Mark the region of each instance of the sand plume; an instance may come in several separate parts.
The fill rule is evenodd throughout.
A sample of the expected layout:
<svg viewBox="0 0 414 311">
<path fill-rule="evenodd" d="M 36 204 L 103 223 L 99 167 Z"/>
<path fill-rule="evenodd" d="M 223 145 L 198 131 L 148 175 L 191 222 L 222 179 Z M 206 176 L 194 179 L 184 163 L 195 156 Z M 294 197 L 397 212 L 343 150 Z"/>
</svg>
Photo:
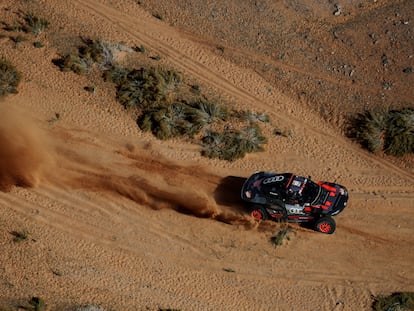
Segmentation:
<svg viewBox="0 0 414 311">
<path fill-rule="evenodd" d="M 9 191 L 12 186 L 32 187 L 37 185 L 44 175 L 48 166 L 53 163 L 45 133 L 21 110 L 3 104 L 0 108 L 0 191 Z"/>
</svg>

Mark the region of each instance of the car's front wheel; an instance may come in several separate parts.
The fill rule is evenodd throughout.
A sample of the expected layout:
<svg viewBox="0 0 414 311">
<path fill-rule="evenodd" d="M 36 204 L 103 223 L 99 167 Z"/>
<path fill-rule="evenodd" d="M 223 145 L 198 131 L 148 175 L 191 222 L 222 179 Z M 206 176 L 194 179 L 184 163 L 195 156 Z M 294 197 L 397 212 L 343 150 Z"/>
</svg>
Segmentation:
<svg viewBox="0 0 414 311">
<path fill-rule="evenodd" d="M 251 216 L 256 220 L 266 220 L 268 219 L 268 215 L 266 211 L 263 207 L 259 206 L 253 206 L 250 211 Z"/>
<path fill-rule="evenodd" d="M 316 231 L 326 234 L 331 234 L 335 231 L 336 227 L 336 224 L 333 218 L 326 216 L 317 220 L 314 227 Z"/>
</svg>

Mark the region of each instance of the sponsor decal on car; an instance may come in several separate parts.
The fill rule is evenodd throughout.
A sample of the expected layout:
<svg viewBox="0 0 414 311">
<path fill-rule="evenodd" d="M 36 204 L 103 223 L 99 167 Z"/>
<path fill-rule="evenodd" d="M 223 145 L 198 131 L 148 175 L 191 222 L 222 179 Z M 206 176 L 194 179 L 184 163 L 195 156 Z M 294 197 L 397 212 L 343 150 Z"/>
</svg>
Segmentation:
<svg viewBox="0 0 414 311">
<path fill-rule="evenodd" d="M 284 176 L 274 176 L 267 178 L 263 180 L 263 184 L 267 184 L 276 182 L 280 182 L 280 181 L 284 180 Z"/>
</svg>

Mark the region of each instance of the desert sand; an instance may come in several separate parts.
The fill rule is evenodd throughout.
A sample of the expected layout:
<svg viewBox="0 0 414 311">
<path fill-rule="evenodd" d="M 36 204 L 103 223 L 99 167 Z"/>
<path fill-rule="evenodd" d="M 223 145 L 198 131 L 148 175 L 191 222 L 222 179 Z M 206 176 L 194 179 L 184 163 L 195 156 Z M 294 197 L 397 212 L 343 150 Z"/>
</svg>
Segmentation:
<svg viewBox="0 0 414 311">
<path fill-rule="evenodd" d="M 0 101 L 0 187 L 0 305 L 14 310 L 35 296 L 44 298 L 50 310 L 71 310 L 80 305 L 98 305 L 107 310 L 320 310 L 370 310 L 374 296 L 399 291 L 414 291 L 414 164 L 413 155 L 397 158 L 371 154 L 343 135 L 340 110 L 331 108 L 332 122 L 316 107 L 329 95 L 307 96 L 314 89 L 310 80 L 337 81 L 331 74 L 314 68 L 304 59 L 301 69 L 288 62 L 301 59 L 276 60 L 283 69 L 292 69 L 303 78 L 286 91 L 288 79 L 275 84 L 253 66 L 251 61 L 236 61 L 246 53 L 259 59 L 261 55 L 226 40 L 231 24 L 223 29 L 222 38 L 205 24 L 190 24 L 189 11 L 197 12 L 196 2 L 177 1 L 175 9 L 170 3 L 121 0 L 44 0 L 22 1 L 3 0 L 0 4 L 0 20 L 11 25 L 24 12 L 33 11 L 50 21 L 48 29 L 37 37 L 26 35 L 27 39 L 17 44 L 5 36 L 0 39 L 0 55 L 14 64 L 23 76 L 17 94 L 9 94 Z M 200 146 L 178 139 L 160 141 L 150 134 L 141 132 L 132 116 L 115 100 L 115 88 L 96 74 L 84 76 L 63 72 L 52 62 L 76 46 L 80 36 L 145 47 L 149 55 L 160 55 L 160 63 L 174 68 L 238 107 L 263 112 L 270 116 L 272 124 L 265 125 L 268 139 L 266 150 L 232 162 L 208 159 L 200 155 Z M 295 234 L 281 246 L 275 247 L 269 240 L 280 228 L 276 223 L 254 223 L 239 198 L 241 183 L 252 173 L 261 170 L 291 172 L 346 185 L 350 193 L 349 205 L 337 218 L 337 231 L 327 236 L 292 223 Z M 412 75 L 407 75 L 384 98 L 394 103 L 413 103 Z M 364 99 L 381 87 L 358 84 L 338 79 L 336 91 L 342 97 L 359 87 Z M 302 1 L 324 20 L 333 18 L 327 2 Z M 347 14 L 340 17 L 342 24 L 358 15 L 355 0 Z M 291 130 L 293 135 L 286 137 L 271 135 L 273 126 Z M 12 232 L 27 232 L 28 239 L 19 243 L 13 242 Z M 392 4 L 378 0 L 366 6 L 373 11 Z M 155 6 L 167 19 L 155 18 L 151 6 Z M 374 67 L 366 66 L 364 76 L 377 75 Z M 84 87 L 92 84 L 98 86 L 95 93 L 85 92 Z M 234 54 L 224 55 L 216 50 L 218 45 Z M 33 48 L 33 41 L 42 41 L 43 48 Z M 398 6 L 411 5 L 403 1 L 389 1 Z M 323 50 L 333 48 L 326 39 Z M 294 95 L 298 89 L 303 89 L 303 97 Z M 406 52 L 413 53 L 412 40 Z M 354 112 L 350 103 L 345 110 Z M 218 5 L 213 0 L 204 5 Z"/>
</svg>

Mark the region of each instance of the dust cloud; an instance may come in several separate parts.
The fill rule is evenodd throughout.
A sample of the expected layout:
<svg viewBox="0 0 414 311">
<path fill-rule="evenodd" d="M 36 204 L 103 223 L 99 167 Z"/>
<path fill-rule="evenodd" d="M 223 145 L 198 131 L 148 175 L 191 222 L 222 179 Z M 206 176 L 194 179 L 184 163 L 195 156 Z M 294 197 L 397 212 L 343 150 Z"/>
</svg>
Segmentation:
<svg viewBox="0 0 414 311">
<path fill-rule="evenodd" d="M 105 193 L 123 197 L 133 201 L 142 206 L 157 210 L 168 208 L 184 214 L 190 215 L 200 218 L 207 218 L 230 224 L 243 226 L 247 228 L 252 228 L 258 225 L 245 215 L 243 204 L 239 201 L 239 191 L 227 191 L 229 186 L 223 187 L 222 183 L 223 179 L 199 167 L 191 167 L 176 165 L 165 159 L 160 158 L 152 159 L 142 149 L 139 155 L 129 167 L 134 174 L 126 176 L 122 176 L 115 174 L 118 170 L 114 169 L 111 174 L 103 173 L 87 173 L 83 170 L 82 175 L 70 181 L 71 187 L 86 190 Z M 225 202 L 220 199 L 224 195 L 228 197 L 235 197 Z"/>
<path fill-rule="evenodd" d="M 152 147 L 127 144 L 116 146 L 98 147 L 84 139 L 79 139 L 78 133 L 70 133 L 63 128 L 54 128 L 53 132 L 47 133 L 39 128 L 31 118 L 20 110 L 6 105 L 0 107 L 0 191 L 9 191 L 13 186 L 33 187 L 44 181 L 57 187 L 72 190 L 82 190 L 106 193 L 127 198 L 143 206 L 155 209 L 172 209 L 178 212 L 202 218 L 208 218 L 231 224 L 240 224 L 249 227 L 253 224 L 245 215 L 243 207 L 239 200 L 240 181 L 222 178 L 201 167 L 191 166 L 173 162 L 159 156 L 154 156 Z"/>
<path fill-rule="evenodd" d="M 167 208 L 185 214 L 201 218 L 207 218 L 230 224 L 242 225 L 248 228 L 256 225 L 251 222 L 251 217 L 246 217 L 245 207 L 240 198 L 240 184 L 245 179 L 229 178 L 224 178 L 211 172 L 206 168 L 172 161 L 161 156 L 149 145 L 138 146 L 127 143 L 123 146 L 112 146 L 121 148 L 106 155 L 109 150 L 99 148 L 100 161 L 94 161 L 88 155 L 95 155 L 95 151 L 86 152 L 87 146 L 80 148 L 84 152 L 81 157 L 79 151 L 75 154 L 72 150 L 65 151 L 61 150 L 61 159 L 59 163 L 70 162 L 70 167 L 67 172 L 59 175 L 71 178 L 64 183 L 74 189 L 81 189 L 123 197 L 133 201 L 142 206 L 157 210 Z"/>
<path fill-rule="evenodd" d="M 45 133 L 38 127 L 33 120 L 22 111 L 3 103 L 0 107 L 0 191 L 9 191 L 14 186 L 29 187 L 33 187 L 37 185 L 45 175 L 49 167 L 53 165 L 53 161 Z"/>
</svg>

